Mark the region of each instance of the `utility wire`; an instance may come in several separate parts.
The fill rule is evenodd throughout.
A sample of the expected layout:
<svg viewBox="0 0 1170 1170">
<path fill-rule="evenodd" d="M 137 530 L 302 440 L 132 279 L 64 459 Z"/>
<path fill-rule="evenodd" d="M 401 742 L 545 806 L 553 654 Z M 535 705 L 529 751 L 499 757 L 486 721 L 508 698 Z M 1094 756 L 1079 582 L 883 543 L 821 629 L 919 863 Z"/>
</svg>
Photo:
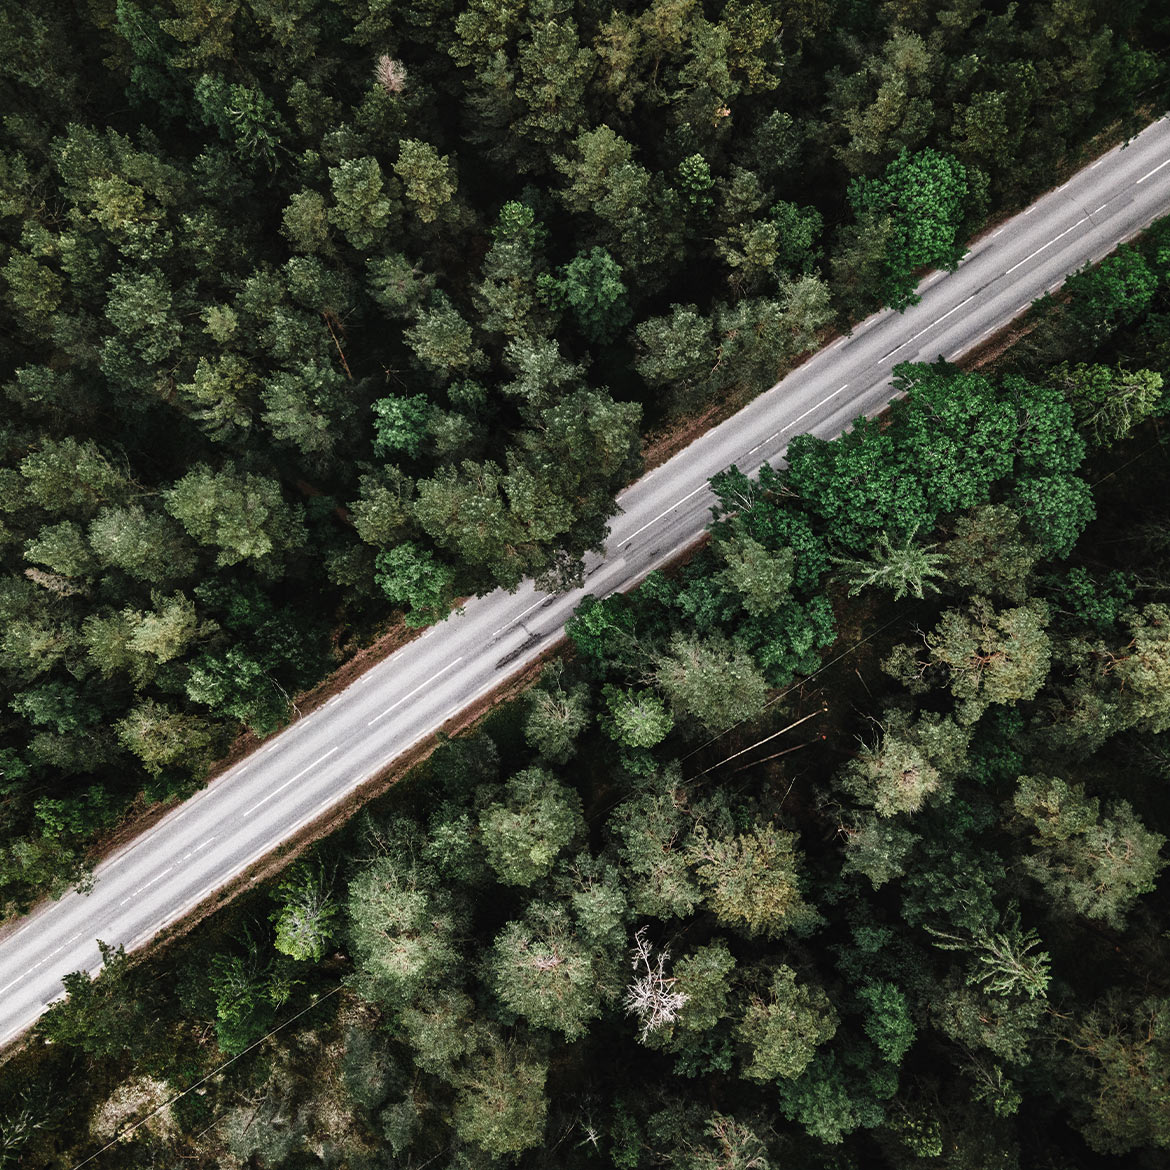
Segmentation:
<svg viewBox="0 0 1170 1170">
<path fill-rule="evenodd" d="M 783 699 L 794 690 L 803 686 L 893 625 L 904 619 L 900 616 L 896 616 L 837 655 L 820 666 L 810 674 L 794 682 L 765 704 L 764 710 Z M 679 762 L 684 762 L 692 756 L 705 749 L 722 737 L 745 723 L 753 722 L 760 717 L 756 715 L 743 719 L 717 734 L 682 757 Z"/>
<path fill-rule="evenodd" d="M 806 721 L 824 713 L 827 709 L 827 705 L 806 715 L 792 723 L 721 760 L 689 779 L 693 780 L 697 779 L 731 761 L 780 736 L 792 730 Z"/>
<path fill-rule="evenodd" d="M 118 1133 L 105 1145 L 82 1161 L 73 1165 L 72 1170 L 79 1170 L 131 1134 L 178 1100 L 191 1092 L 246 1055 L 265 1041 L 288 1026 L 343 989 L 340 985 L 319 997 L 306 1007 L 255 1041 L 241 1052 L 214 1069 L 155 1109 L 127 1129 Z"/>
</svg>

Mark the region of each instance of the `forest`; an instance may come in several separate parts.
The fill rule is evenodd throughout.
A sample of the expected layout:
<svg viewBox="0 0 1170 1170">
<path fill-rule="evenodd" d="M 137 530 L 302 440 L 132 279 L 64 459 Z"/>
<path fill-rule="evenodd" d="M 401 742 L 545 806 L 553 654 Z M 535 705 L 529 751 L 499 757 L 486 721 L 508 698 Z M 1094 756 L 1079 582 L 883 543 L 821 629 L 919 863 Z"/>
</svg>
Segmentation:
<svg viewBox="0 0 1170 1170">
<path fill-rule="evenodd" d="M 569 651 L 549 662 L 534 687 L 454 740 L 342 830 L 160 955 L 135 959 L 108 947 L 102 976 L 68 975 L 68 997 L 44 1014 L 32 1042 L 0 1068 L 0 1165 L 42 1168 L 195 1166 L 289 1170 L 461 1167 L 890 1170 L 1157 1170 L 1170 1150 L 1170 936 L 1164 873 L 1170 822 L 1170 449 L 1159 426 L 1170 409 L 1170 218 L 1035 305 L 1013 345 L 968 370 L 941 362 L 896 368 L 903 399 L 837 441 L 795 439 L 786 469 L 716 479 L 719 506 L 703 549 L 629 593 L 584 602 L 569 625 Z"/>
<path fill-rule="evenodd" d="M 67 994 L 0 1066 L 0 1170 L 197 1166 L 209 1170 L 597 1168 L 709 1170 L 1161 1170 L 1170 1149 L 1170 920 L 1165 897 L 1170 784 L 1170 220 L 1037 303 L 1009 340 L 975 362 L 898 366 L 892 409 L 834 442 L 794 438 L 784 468 L 722 474 L 706 543 L 629 594 L 585 601 L 539 679 L 269 881 L 151 954 L 106 949 L 102 975 L 66 975 Z M 437 622 L 459 598 L 534 576 L 548 589 L 577 579 L 651 436 L 753 395 L 827 335 L 882 305 L 905 308 L 925 267 L 954 267 L 968 238 L 1167 108 L 1169 10 L 1158 0 L 663 0 L 640 5 L 544 0 L 64 0 L 42 5 L 0 0 L 0 289 L 5 305 L 0 397 L 0 918 L 83 879 L 101 838 L 141 810 L 194 792 L 242 731 L 268 736 L 289 720 L 291 699 L 379 634 Z"/>
<path fill-rule="evenodd" d="M 656 0 L 649 4 L 503 0 L 56 0 L 48 5 L 0 3 L 0 292 L 4 299 L 0 400 L 0 918 L 82 879 L 100 841 L 139 812 L 194 791 L 244 729 L 261 738 L 289 720 L 290 700 L 380 633 L 439 619 L 458 598 L 534 576 L 549 589 L 579 576 L 582 553 L 601 542 L 616 492 L 638 472 L 643 436 L 761 390 L 821 336 L 882 304 L 907 305 L 923 266 L 955 264 L 970 234 L 1083 160 L 1098 134 L 1119 141 L 1165 105 L 1170 14 L 1159 0 Z M 806 613 L 817 632 L 765 652 L 769 681 L 811 660 L 830 619 L 804 568 L 785 611 Z M 779 619 L 750 615 L 760 653 Z M 727 603 L 688 591 L 706 623 Z M 811 453 L 805 476 L 826 474 Z M 861 555 L 862 530 L 844 544 Z"/>
</svg>

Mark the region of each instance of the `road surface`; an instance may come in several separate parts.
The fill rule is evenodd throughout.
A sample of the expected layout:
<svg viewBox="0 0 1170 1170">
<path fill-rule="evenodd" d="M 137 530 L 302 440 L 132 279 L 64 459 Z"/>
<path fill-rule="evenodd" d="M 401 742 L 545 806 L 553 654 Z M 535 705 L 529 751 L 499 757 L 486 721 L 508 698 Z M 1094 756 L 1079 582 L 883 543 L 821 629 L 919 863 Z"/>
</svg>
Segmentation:
<svg viewBox="0 0 1170 1170">
<path fill-rule="evenodd" d="M 417 743 L 554 643 L 585 592 L 601 595 L 627 588 L 696 539 L 709 521 L 709 477 L 733 464 L 753 473 L 764 461 L 778 461 L 795 433 L 836 437 L 859 415 L 880 413 L 890 398 L 889 375 L 896 362 L 957 357 L 998 329 L 1088 260 L 1097 260 L 1170 209 L 1170 123 L 1170 118 L 1151 125 L 1125 148 L 1113 150 L 975 244 L 955 273 L 927 275 L 919 288 L 923 300 L 902 315 L 884 310 L 826 348 L 750 405 L 622 492 L 604 556 L 589 558 L 585 588 L 559 596 L 539 595 L 529 582 L 512 595 L 501 591 L 468 603 L 466 609 L 376 665 L 322 707 L 298 721 L 97 867 L 92 893 L 72 893 L 38 910 L 0 942 L 0 1045 L 21 1034 L 62 991 L 61 974 L 101 966 L 95 939 L 138 948 Z"/>
</svg>

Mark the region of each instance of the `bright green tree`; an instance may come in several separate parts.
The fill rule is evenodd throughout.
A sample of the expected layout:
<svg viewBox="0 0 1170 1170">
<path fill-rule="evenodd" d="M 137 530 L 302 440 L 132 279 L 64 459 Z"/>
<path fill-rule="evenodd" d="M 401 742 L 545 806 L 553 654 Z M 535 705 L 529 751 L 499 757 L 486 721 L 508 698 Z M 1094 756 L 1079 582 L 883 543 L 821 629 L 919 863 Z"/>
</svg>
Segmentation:
<svg viewBox="0 0 1170 1170">
<path fill-rule="evenodd" d="M 301 545 L 306 539 L 300 509 L 285 502 L 279 484 L 264 476 L 227 468 L 217 471 L 205 464 L 198 464 L 163 494 L 166 508 L 197 542 L 217 549 L 216 563 L 225 567 L 248 561 L 280 565 L 284 556 Z"/>
<path fill-rule="evenodd" d="M 402 139 L 399 156 L 394 166 L 395 173 L 402 182 L 405 196 L 413 206 L 415 213 L 423 223 L 432 223 L 445 213 L 457 190 L 458 184 L 450 156 L 440 154 L 431 144 L 414 139 Z"/>
<path fill-rule="evenodd" d="M 411 626 L 424 626 L 447 615 L 453 602 L 455 574 L 450 566 L 437 559 L 431 551 L 408 541 L 377 553 L 375 581 L 390 600 L 409 606 L 405 620 Z"/>
<path fill-rule="evenodd" d="M 880 724 L 881 734 L 874 744 L 864 744 L 858 754 L 840 773 L 838 782 L 845 791 L 883 817 L 918 812 L 925 802 L 953 779 L 965 763 L 971 733 L 950 718 L 925 711 L 913 719 L 906 711 L 891 710 L 886 712 Z"/>
<path fill-rule="evenodd" d="M 507 1042 L 494 1033 L 483 1031 L 474 1053 L 458 1076 L 452 1122 L 459 1137 L 497 1158 L 515 1155 L 540 1144 L 543 1137 L 548 1104 L 544 1089 L 549 1066 L 533 1050 L 515 1041 Z"/>
<path fill-rule="evenodd" d="M 488 953 L 486 967 L 489 983 L 502 1004 L 510 1011 L 526 1019 L 533 1026 L 559 1031 L 569 1043 L 585 1035 L 590 1021 L 601 1014 L 601 989 L 589 948 L 574 929 L 565 908 L 555 904 L 539 903 L 530 905 L 523 921 L 508 922 L 497 936 Z"/>
<path fill-rule="evenodd" d="M 480 812 L 479 823 L 487 859 L 500 881 L 507 885 L 530 886 L 549 874 L 556 859 L 580 837 L 585 828 L 578 793 L 557 781 L 552 773 L 540 767 L 531 767 L 516 774 L 505 784 L 501 799 L 490 803 Z"/>
<path fill-rule="evenodd" d="M 1021 860 L 1022 869 L 1042 885 L 1055 904 L 1121 928 L 1126 913 L 1141 894 L 1151 891 L 1166 861 L 1159 855 L 1166 838 L 1145 828 L 1127 801 L 1114 802 L 1103 814 L 1098 799 L 1088 796 L 1083 786 L 1051 777 L 1021 776 L 1013 802 L 1015 811 L 1031 836 L 1032 851 Z"/>
<path fill-rule="evenodd" d="M 554 285 L 549 285 L 571 310 L 583 335 L 594 344 L 606 344 L 615 340 L 631 316 L 622 268 L 604 248 L 594 247 L 587 253 L 580 253 L 561 270 L 561 275 Z"/>
<path fill-rule="evenodd" d="M 564 764 L 576 753 L 579 739 L 590 723 L 590 695 L 588 686 L 581 682 L 566 688 L 563 684 L 563 673 L 554 664 L 543 671 L 540 684 L 527 692 L 526 700 L 528 708 L 525 724 L 525 738 L 529 745 L 552 764 Z"/>
<path fill-rule="evenodd" d="M 607 684 L 602 692 L 607 709 L 599 724 L 605 732 L 618 742 L 630 748 L 650 748 L 661 742 L 673 728 L 675 722 L 662 701 L 653 691 L 642 689 L 623 689 Z"/>
<path fill-rule="evenodd" d="M 276 950 L 298 961 L 320 961 L 337 933 L 336 921 L 338 909 L 322 871 L 302 864 L 294 868 L 278 885 L 274 893 L 274 899 L 277 905 L 271 916 L 275 929 L 274 945 Z"/>
<path fill-rule="evenodd" d="M 141 1051 L 145 1031 L 151 1026 L 145 1001 L 131 973 L 129 960 L 122 947 L 114 947 L 99 940 L 98 944 L 102 957 L 102 969 L 96 978 L 81 970 L 62 977 L 67 997 L 61 1002 L 52 1004 L 36 1024 L 37 1033 L 50 1041 L 78 1048 L 92 1056 L 103 1059 L 120 1058 L 127 1052 Z"/>
<path fill-rule="evenodd" d="M 966 249 L 959 233 L 967 211 L 970 191 L 968 171 L 955 157 L 928 148 L 913 154 L 905 149 L 889 164 L 880 179 L 854 179 L 849 188 L 850 201 L 859 220 L 889 218 L 892 226 L 886 245 L 881 281 L 877 291 L 883 302 L 900 311 L 917 301 L 915 289 L 917 270 L 928 265 L 954 270 Z"/>
<path fill-rule="evenodd" d="M 933 673 L 940 676 L 957 702 L 956 716 L 961 723 L 973 724 L 991 704 L 1033 699 L 1048 676 L 1052 646 L 1045 628 L 1049 619 L 1048 607 L 1037 599 L 1017 608 L 997 610 L 984 598 L 974 597 L 966 608 L 946 610 L 933 630 L 924 637 L 928 656 L 923 660 L 912 646 L 898 646 L 883 667 L 890 673 L 915 688 Z"/>
<path fill-rule="evenodd" d="M 695 869 L 706 903 L 720 921 L 752 935 L 775 937 L 791 929 L 802 930 L 819 921 L 819 916 L 806 900 L 803 893 L 802 856 L 798 849 L 796 834 L 766 823 L 735 836 L 713 837 L 702 825 L 692 836 L 687 848 L 688 859 Z"/>
<path fill-rule="evenodd" d="M 392 839 L 392 851 L 370 863 L 350 882 L 347 903 L 347 934 L 354 960 L 356 985 L 364 997 L 395 1011 L 417 1000 L 423 993 L 450 980 L 462 959 L 458 943 L 465 923 L 452 895 L 438 886 L 435 874 L 411 855 L 410 837 Z"/>
<path fill-rule="evenodd" d="M 672 638 L 668 652 L 659 658 L 654 679 L 679 716 L 693 719 L 708 731 L 722 731 L 738 723 L 753 719 L 763 711 L 767 693 L 767 683 L 750 655 L 722 636 L 692 637 L 679 633 Z"/>
<path fill-rule="evenodd" d="M 798 1078 L 812 1059 L 817 1047 L 834 1037 L 839 1023 L 837 1014 L 823 989 L 814 984 L 796 982 L 796 972 L 782 964 L 774 973 L 766 997 L 756 995 L 751 998 L 737 1029 L 740 1038 L 749 1047 L 750 1059 L 743 1069 L 743 1076 L 753 1081 L 768 1082 L 781 1078 L 791 1080 Z"/>
<path fill-rule="evenodd" d="M 837 562 L 848 575 L 851 596 L 856 596 L 864 589 L 877 586 L 890 589 L 896 602 L 910 595 L 922 600 L 927 592 L 938 593 L 938 586 L 931 578 L 943 576 L 946 555 L 933 552 L 937 545 L 922 545 L 916 539 L 916 532 L 910 531 L 899 544 L 894 544 L 888 533 L 882 532 L 878 536 L 867 560 L 838 559 Z"/>
<path fill-rule="evenodd" d="M 328 211 L 328 221 L 341 232 L 353 249 L 364 256 L 376 251 L 396 211 L 395 194 L 387 192 L 385 178 L 376 158 L 368 157 L 347 159 L 329 170 L 334 205 Z"/>
<path fill-rule="evenodd" d="M 639 323 L 635 329 L 638 345 L 633 367 L 648 385 L 668 400 L 681 406 L 698 405 L 716 361 L 710 322 L 699 313 L 696 307 L 674 304 L 668 316 L 650 318 Z"/>
</svg>

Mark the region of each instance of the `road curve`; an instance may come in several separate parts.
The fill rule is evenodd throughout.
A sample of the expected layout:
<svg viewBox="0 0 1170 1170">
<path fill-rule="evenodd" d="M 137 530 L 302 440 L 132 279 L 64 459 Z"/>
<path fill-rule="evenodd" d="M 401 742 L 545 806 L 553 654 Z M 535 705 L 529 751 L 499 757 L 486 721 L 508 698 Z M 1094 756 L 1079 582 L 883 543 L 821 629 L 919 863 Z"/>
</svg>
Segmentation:
<svg viewBox="0 0 1170 1170">
<path fill-rule="evenodd" d="M 920 285 L 921 302 L 901 315 L 887 310 L 872 316 L 736 414 L 622 492 L 604 557 L 589 557 L 585 587 L 560 596 L 544 596 L 527 582 L 513 595 L 500 591 L 468 603 L 466 609 L 368 670 L 341 693 L 279 734 L 98 867 L 90 894 L 71 893 L 37 910 L 0 942 L 0 1045 L 17 1037 L 62 993 L 61 974 L 101 966 L 97 938 L 132 949 L 141 946 L 475 700 L 485 695 L 554 642 L 581 596 L 627 589 L 700 535 L 709 519 L 709 477 L 733 464 L 753 473 L 764 461 L 778 462 L 795 433 L 837 437 L 858 415 L 879 413 L 890 399 L 889 374 L 896 362 L 958 357 L 1089 260 L 1097 260 L 1170 209 L 1170 120 L 1162 119 L 1125 146 L 1111 151 L 975 244 L 955 273 L 931 273 Z"/>
</svg>

